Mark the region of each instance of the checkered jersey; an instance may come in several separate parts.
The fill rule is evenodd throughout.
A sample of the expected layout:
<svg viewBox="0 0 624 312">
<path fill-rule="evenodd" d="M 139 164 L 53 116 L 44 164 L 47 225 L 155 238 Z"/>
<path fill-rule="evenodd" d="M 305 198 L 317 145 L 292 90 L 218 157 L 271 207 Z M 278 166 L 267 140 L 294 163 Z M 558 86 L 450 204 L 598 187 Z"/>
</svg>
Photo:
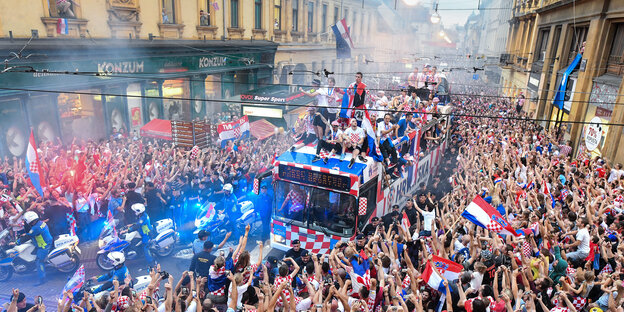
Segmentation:
<svg viewBox="0 0 624 312">
<path fill-rule="evenodd" d="M 279 288 L 282 283 L 292 283 L 292 277 L 289 275 L 285 276 L 287 277 L 278 276 L 275 278 L 274 285 L 275 291 Z M 283 290 L 284 294 L 287 301 L 290 300 L 290 291 L 286 289 Z M 277 302 L 277 306 L 282 306 L 283 303 L 281 295 Z"/>
<path fill-rule="evenodd" d="M 285 200 L 286 201 L 290 200 L 291 204 L 290 208 L 291 212 L 297 212 L 303 209 L 305 201 L 305 194 L 303 194 L 294 190 L 291 190 L 288 194 Z"/>
</svg>

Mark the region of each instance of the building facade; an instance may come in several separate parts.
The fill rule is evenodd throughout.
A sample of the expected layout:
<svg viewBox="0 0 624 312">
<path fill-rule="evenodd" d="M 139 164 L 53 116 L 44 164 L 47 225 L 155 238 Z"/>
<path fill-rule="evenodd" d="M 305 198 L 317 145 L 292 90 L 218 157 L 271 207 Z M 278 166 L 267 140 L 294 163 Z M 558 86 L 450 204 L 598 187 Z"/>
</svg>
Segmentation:
<svg viewBox="0 0 624 312">
<path fill-rule="evenodd" d="M 333 0 L 74 0 L 70 6 L 57 5 L 56 0 L 37 0 L 25 7 L 18 2 L 0 1 L 0 53 L 7 56 L 24 49 L 19 57 L 9 58 L 0 77 L 0 141 L 0 155 L 22 155 L 25 150 L 29 128 L 34 128 L 37 140 L 101 139 L 119 131 L 132 133 L 154 118 L 191 120 L 207 118 L 227 108 L 228 104 L 240 101 L 240 94 L 276 83 L 308 84 L 316 75 L 310 75 L 325 68 L 336 73 L 335 77 L 346 81 L 353 76 L 344 74 L 360 70 L 357 64 L 366 64 L 368 47 L 377 31 L 377 1 Z M 331 26 L 343 17 L 347 20 L 355 46 L 351 59 L 336 59 L 335 41 Z"/>
<path fill-rule="evenodd" d="M 542 0 L 544 1 L 526 1 L 535 5 L 528 11 L 520 6 L 514 13 L 511 23 L 510 43 L 507 48 L 508 58 L 504 64 L 504 70 L 507 74 L 506 84 L 512 87 L 508 94 L 513 96 L 525 89 L 533 105 L 524 108 L 536 118 L 552 120 L 544 125 L 553 127 L 557 119 L 562 121 L 561 131 L 565 139 L 571 140 L 576 152 L 586 151 L 590 148 L 593 155 L 601 155 L 618 162 L 624 161 L 624 151 L 618 147 L 622 141 L 622 126 L 610 126 L 604 124 L 621 124 L 624 119 L 624 86 L 622 78 L 624 73 L 624 1 L 593 1 Z M 564 93 L 562 109 L 553 105 L 553 100 L 559 89 Z M 601 123 L 598 132 L 588 130 L 589 125 L 577 122 L 590 122 Z M 596 144 L 595 148 L 586 142 L 588 138 Z M 570 74 L 566 81 L 566 70 Z M 565 91 L 561 86 L 565 80 Z M 573 121 L 578 123 L 567 123 Z"/>
</svg>

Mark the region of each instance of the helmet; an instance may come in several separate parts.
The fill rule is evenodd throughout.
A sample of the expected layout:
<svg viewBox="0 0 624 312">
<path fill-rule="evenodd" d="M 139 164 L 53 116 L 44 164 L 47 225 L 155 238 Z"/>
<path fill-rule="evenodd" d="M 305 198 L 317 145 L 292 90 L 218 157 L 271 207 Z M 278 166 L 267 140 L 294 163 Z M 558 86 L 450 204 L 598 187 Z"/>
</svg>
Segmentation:
<svg viewBox="0 0 624 312">
<path fill-rule="evenodd" d="M 123 264 L 125 261 L 125 257 L 124 253 L 116 251 L 108 253 L 107 257 L 111 262 L 114 265 L 112 266 L 117 266 Z"/>
<path fill-rule="evenodd" d="M 29 224 L 39 218 L 37 214 L 38 213 L 36 213 L 32 211 L 27 211 L 23 216 L 23 218 L 27 224 Z"/>
<path fill-rule="evenodd" d="M 132 205 L 131 208 L 135 213 L 137 216 L 145 211 L 145 207 L 144 204 L 140 203 L 136 203 Z"/>
<path fill-rule="evenodd" d="M 231 184 L 227 183 L 229 184 L 225 184 L 223 187 L 223 191 L 232 192 L 233 188 Z"/>
</svg>

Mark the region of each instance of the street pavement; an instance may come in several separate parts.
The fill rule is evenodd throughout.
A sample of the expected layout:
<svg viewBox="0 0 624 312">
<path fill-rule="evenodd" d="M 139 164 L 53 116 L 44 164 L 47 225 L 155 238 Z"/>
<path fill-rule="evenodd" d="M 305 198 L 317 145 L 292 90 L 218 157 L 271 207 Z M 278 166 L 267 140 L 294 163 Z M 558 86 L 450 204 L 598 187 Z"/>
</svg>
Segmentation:
<svg viewBox="0 0 624 312">
<path fill-rule="evenodd" d="M 22 275 L 16 273 L 8 282 L 0 282 L 0 305 L 9 301 L 13 288 L 17 288 L 26 295 L 28 302 L 34 302 L 34 298 L 39 295 L 44 298 L 44 303 L 49 310 L 55 310 L 57 302 L 67 281 L 73 274 L 73 272 L 68 274 L 61 273 L 51 268 L 47 268 L 47 274 L 48 282 L 39 286 L 33 286 L 38 281 L 36 272 Z M 185 246 L 177 246 L 179 250 L 170 257 L 157 259 L 161 265 L 161 269 L 170 273 L 176 278 L 179 278 L 183 272 L 188 269 L 192 256 L 192 252 L 189 245 Z M 105 273 L 96 264 L 96 258 L 98 249 L 97 240 L 93 242 L 83 243 L 79 245 L 82 252 L 81 262 L 85 267 L 85 276 L 87 278 Z M 128 260 L 126 262 L 132 276 L 135 278 L 139 276 L 149 274 L 145 260 L 141 255 L 138 259 Z M 252 261 L 256 261 L 259 251 L 257 244 L 250 238 L 247 245 Z M 227 251 L 229 247 L 235 248 L 234 241 L 226 243 L 222 249 Z M 263 250 L 264 258 L 272 250 L 267 244 Z"/>
</svg>

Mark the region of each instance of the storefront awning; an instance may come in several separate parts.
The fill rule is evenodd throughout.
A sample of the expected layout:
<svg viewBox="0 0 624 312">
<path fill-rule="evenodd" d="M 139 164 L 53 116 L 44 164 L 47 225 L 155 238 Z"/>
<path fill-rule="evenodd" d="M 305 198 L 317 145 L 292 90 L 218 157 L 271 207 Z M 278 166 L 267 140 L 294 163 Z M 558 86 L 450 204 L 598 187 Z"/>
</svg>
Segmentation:
<svg viewBox="0 0 624 312">
<path fill-rule="evenodd" d="M 261 119 L 250 123 L 250 134 L 259 140 L 263 140 L 275 134 L 275 126 L 271 123 L 265 119 Z"/>
<path fill-rule="evenodd" d="M 161 139 L 168 140 L 172 140 L 172 134 L 171 121 L 167 120 L 157 119 L 153 119 L 142 127 L 140 129 L 140 135 L 143 137 L 148 137 Z"/>
</svg>

